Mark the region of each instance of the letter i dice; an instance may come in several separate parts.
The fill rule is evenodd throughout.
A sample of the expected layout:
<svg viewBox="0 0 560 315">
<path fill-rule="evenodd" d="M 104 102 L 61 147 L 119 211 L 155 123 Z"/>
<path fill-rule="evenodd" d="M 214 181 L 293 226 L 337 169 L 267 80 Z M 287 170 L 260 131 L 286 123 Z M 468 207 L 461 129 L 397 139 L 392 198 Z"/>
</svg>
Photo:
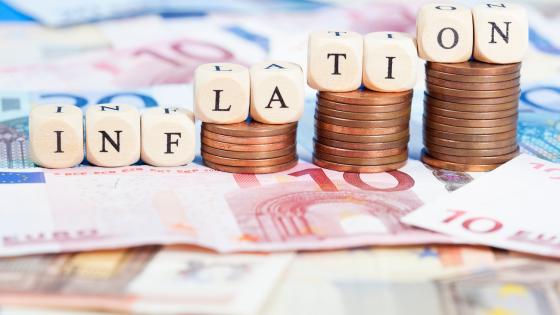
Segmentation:
<svg viewBox="0 0 560 315">
<path fill-rule="evenodd" d="M 247 68 L 237 64 L 222 63 L 224 64 L 205 64 L 201 65 L 196 69 L 194 79 L 194 98 L 195 114 L 196 118 L 204 122 L 228 124 L 242 122 L 248 117 L 249 109 L 250 85 L 249 72 Z"/>
<path fill-rule="evenodd" d="M 270 61 L 253 65 L 250 70 L 251 84 L 251 102 L 250 111 L 252 118 L 259 122 L 271 124 L 280 124 L 294 122 L 299 120 L 303 113 L 304 105 L 304 82 L 302 70 L 300 66 L 290 62 L 274 61 Z"/>
<path fill-rule="evenodd" d="M 473 23 L 471 10 L 465 7 L 454 4 L 445 4 L 426 4 L 421 8 L 417 17 L 417 33 L 418 51 L 420 58 L 430 61 L 437 62 L 446 62 L 455 63 L 467 61 L 471 58 L 473 45 Z"/>
<path fill-rule="evenodd" d="M 84 155 L 83 122 L 82 112 L 78 107 L 71 105 L 60 105 L 50 104 L 48 105 L 38 105 L 31 110 L 29 117 L 30 156 L 34 163 L 40 166 L 50 168 L 65 168 L 75 166 L 82 162 Z"/>
<path fill-rule="evenodd" d="M 195 131 L 194 116 L 189 110 L 180 108 L 159 107 L 146 110 L 142 113 L 141 122 L 141 132 L 142 140 L 141 159 L 146 163 L 155 166 L 178 166 L 187 164 L 193 161 L 195 154 L 195 140 L 196 136 Z"/>
<path fill-rule="evenodd" d="M 86 112 L 86 155 L 89 162 L 94 165 L 108 167 L 114 167 L 130 165 L 135 163 L 139 160 L 140 154 L 140 116 L 138 110 L 133 106 L 122 104 L 101 104 L 89 106 Z"/>
<path fill-rule="evenodd" d="M 526 12 L 523 7 L 518 5 L 502 3 L 486 3 L 478 5 L 473 8 L 474 34 L 475 43 L 474 46 L 474 58 L 480 61 L 500 64 L 520 62 L 526 53 L 528 46 L 528 20 Z"/>
<path fill-rule="evenodd" d="M 409 34 L 394 32 L 375 32 L 366 35 L 364 38 L 364 53 L 363 80 L 366 87 L 372 90 L 384 92 L 398 92 L 412 89 L 416 83 L 418 63 L 418 58 L 415 40 Z"/>
<path fill-rule="evenodd" d="M 358 89 L 361 85 L 362 73 L 363 39 L 361 35 L 353 32 L 347 32 L 330 31 L 326 32 L 314 32 L 310 34 L 308 45 L 308 85 L 314 89 L 321 91 L 342 92 L 346 92 Z"/>
</svg>

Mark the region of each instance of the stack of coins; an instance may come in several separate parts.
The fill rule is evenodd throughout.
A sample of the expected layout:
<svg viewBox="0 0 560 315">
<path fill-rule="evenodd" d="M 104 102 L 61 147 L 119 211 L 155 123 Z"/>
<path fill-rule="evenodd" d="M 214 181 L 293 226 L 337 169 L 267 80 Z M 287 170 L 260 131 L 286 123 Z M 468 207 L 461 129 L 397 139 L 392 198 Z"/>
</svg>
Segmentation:
<svg viewBox="0 0 560 315">
<path fill-rule="evenodd" d="M 253 121 L 232 124 L 219 124 L 203 123 L 201 135 L 201 153 L 204 165 L 220 171 L 236 173 L 258 174 L 279 172 L 292 168 L 297 164 L 296 141 L 297 122 L 277 125 L 265 124 Z"/>
<path fill-rule="evenodd" d="M 427 62 L 426 67 L 426 82 L 427 86 L 424 104 L 424 151 L 422 157 L 423 162 L 434 167 L 457 171 L 487 171 L 492 170 L 516 156 L 519 151 L 516 138 L 516 130 L 518 114 L 518 101 L 520 90 L 520 63 L 510 64 L 491 64 L 475 61 L 454 64 Z"/>
<path fill-rule="evenodd" d="M 353 172 L 383 172 L 397 169 L 405 165 L 408 157 L 409 124 L 411 107 L 412 91 L 390 93 L 386 92 L 378 92 L 363 89 L 349 92 L 318 92 L 315 119 L 315 133 L 313 162 L 321 167 L 338 171 Z"/>
</svg>

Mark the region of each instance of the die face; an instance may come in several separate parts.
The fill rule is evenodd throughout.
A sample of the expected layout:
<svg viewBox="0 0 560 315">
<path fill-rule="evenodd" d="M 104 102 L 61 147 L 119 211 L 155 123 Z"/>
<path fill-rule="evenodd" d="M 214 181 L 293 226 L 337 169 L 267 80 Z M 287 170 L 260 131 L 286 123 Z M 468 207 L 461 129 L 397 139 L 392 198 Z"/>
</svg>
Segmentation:
<svg viewBox="0 0 560 315">
<path fill-rule="evenodd" d="M 302 70 L 300 66 L 289 62 L 274 61 L 256 64 L 251 67 L 251 104 L 250 109 L 251 117 L 257 121 L 270 124 L 283 124 L 298 121 L 303 114 L 304 106 L 304 82 Z"/>
<path fill-rule="evenodd" d="M 163 107 L 161 108 L 154 108 L 144 111 L 141 118 L 141 140 L 142 144 L 141 153 L 141 159 L 146 163 L 155 166 L 178 166 L 185 165 L 193 161 L 195 154 L 195 146 L 196 136 L 194 119 L 191 112 L 185 109 Z"/>
<path fill-rule="evenodd" d="M 473 23 L 471 10 L 456 4 L 428 4 L 423 6 L 420 10 L 417 19 L 417 31 L 418 51 L 420 58 L 430 61 L 437 62 L 448 62 L 452 63 L 468 61 L 471 58 L 473 49 Z"/>
<path fill-rule="evenodd" d="M 103 104 L 89 106 L 86 113 L 86 152 L 87 160 L 93 165 L 109 167 L 114 167 L 130 165 L 136 163 L 140 157 L 141 140 L 140 135 L 140 116 L 138 110 L 131 106 L 123 104 Z"/>
<path fill-rule="evenodd" d="M 205 64 L 198 67 L 195 72 L 194 87 L 194 95 L 195 117 L 203 122 L 228 124 L 242 122 L 247 118 L 249 112 L 250 82 L 248 68 L 238 65 L 225 63 L 223 64 Z"/>
<path fill-rule="evenodd" d="M 512 4 L 497 2 L 499 3 L 486 3 L 478 5 L 473 8 L 474 34 L 475 41 L 474 48 L 474 59 L 485 62 L 503 64 L 520 62 L 523 58 L 528 48 L 528 21 L 527 14 L 523 7 Z"/>
<path fill-rule="evenodd" d="M 308 85 L 314 89 L 321 91 L 346 92 L 358 89 L 361 85 L 363 56 L 363 39 L 361 35 L 353 32 L 348 32 L 326 31 L 324 32 L 315 32 L 310 34 L 308 45 L 308 71 L 307 75 Z"/>
<path fill-rule="evenodd" d="M 364 56 L 363 79 L 364 85 L 368 88 L 372 90 L 384 92 L 396 92 L 409 90 L 413 88 L 417 79 L 417 70 L 418 58 L 415 40 L 407 34 L 394 32 L 376 32 L 365 35 L 364 42 Z"/>
<path fill-rule="evenodd" d="M 37 165 L 48 168 L 66 168 L 75 166 L 81 163 L 84 157 L 83 121 L 82 112 L 78 107 L 71 105 L 63 105 L 49 104 L 37 106 L 30 111 L 29 120 L 29 128 L 30 152 L 31 158 Z"/>
</svg>

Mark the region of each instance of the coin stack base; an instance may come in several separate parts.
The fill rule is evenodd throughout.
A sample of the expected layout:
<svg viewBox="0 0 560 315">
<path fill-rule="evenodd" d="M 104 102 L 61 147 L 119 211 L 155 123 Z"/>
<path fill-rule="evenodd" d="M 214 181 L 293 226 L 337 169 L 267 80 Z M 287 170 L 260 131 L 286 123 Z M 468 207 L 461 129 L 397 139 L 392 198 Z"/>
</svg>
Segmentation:
<svg viewBox="0 0 560 315">
<path fill-rule="evenodd" d="M 472 61 L 461 63 L 449 64 L 430 62 L 426 63 L 426 83 L 427 87 L 424 102 L 424 148 L 421 161 L 433 167 L 457 171 L 490 171 L 513 158 L 519 153 L 516 136 L 520 74 L 521 63 L 501 65 Z"/>
<path fill-rule="evenodd" d="M 203 123 L 201 135 L 201 155 L 205 165 L 216 170 L 233 173 L 258 174 L 273 173 L 287 170 L 295 166 L 298 160 L 296 149 L 296 137 L 297 123 L 282 124 L 278 125 L 266 124 L 251 121 L 234 124 L 217 124 Z"/>
<path fill-rule="evenodd" d="M 395 170 L 405 165 L 408 158 L 409 122 L 411 106 L 412 91 L 393 93 L 385 93 L 366 90 L 358 90 L 350 92 L 339 93 L 329 92 L 318 92 L 317 97 L 317 104 L 315 116 L 315 130 L 313 162 L 320 167 L 338 171 L 347 172 L 374 173 Z"/>
</svg>

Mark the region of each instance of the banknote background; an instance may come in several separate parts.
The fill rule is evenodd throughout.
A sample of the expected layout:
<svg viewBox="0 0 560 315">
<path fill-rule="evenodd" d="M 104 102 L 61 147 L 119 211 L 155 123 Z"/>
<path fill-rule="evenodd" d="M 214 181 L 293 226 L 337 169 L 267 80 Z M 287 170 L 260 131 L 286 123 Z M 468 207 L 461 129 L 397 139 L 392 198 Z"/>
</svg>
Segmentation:
<svg viewBox="0 0 560 315">
<path fill-rule="evenodd" d="M 313 30 L 342 29 L 362 32 L 389 30 L 414 33 L 416 10 L 422 4 L 399 1 L 320 2 L 314 1 L 153 1 L 131 0 L 93 1 L 0 1 L 0 171 L 4 177 L 0 189 L 0 257 L 0 314 L 92 314 L 109 312 L 231 314 L 560 314 L 560 264 L 554 260 L 485 247 L 458 245 L 464 241 L 401 224 L 399 218 L 482 175 L 431 169 L 420 163 L 423 79 L 419 78 L 415 93 L 411 125 L 410 162 L 398 172 L 371 175 L 343 174 L 315 168 L 310 162 L 314 92 L 308 88 L 305 114 L 298 128 L 298 152 L 302 161 L 295 169 L 278 174 L 253 176 L 224 174 L 201 167 L 199 160 L 184 168 L 153 168 L 143 165 L 108 170 L 86 166 L 71 170 L 47 171 L 35 168 L 29 159 L 27 145 L 27 116 L 31 107 L 53 102 L 70 103 L 81 107 L 113 101 L 134 104 L 140 109 L 162 105 L 192 108 L 192 74 L 198 64 L 213 61 L 228 61 L 247 65 L 269 58 L 290 60 L 305 66 L 307 33 Z M 523 64 L 519 127 L 519 141 L 523 152 L 554 162 L 560 162 L 560 5 L 557 1 L 525 1 L 530 17 L 530 49 Z"/>
</svg>

